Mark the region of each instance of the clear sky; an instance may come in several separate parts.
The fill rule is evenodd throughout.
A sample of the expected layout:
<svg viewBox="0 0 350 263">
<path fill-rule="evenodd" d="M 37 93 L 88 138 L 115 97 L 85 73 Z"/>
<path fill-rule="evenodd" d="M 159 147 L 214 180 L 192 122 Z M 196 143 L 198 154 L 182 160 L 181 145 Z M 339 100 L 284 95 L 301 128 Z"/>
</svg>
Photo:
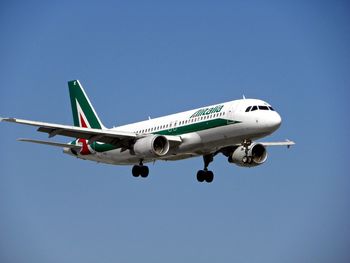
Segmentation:
<svg viewBox="0 0 350 263">
<path fill-rule="evenodd" d="M 172 162 L 158 162 L 150 165 L 150 176 L 146 179 L 132 178 L 131 167 L 105 165 L 79 160 L 63 154 L 59 148 L 16 142 L 19 137 L 47 139 L 46 135 L 36 132 L 35 128 L 5 123 L 0 123 L 0 139 L 2 147 L 0 153 L 0 263 L 79 262 L 196 262 L 303 263 L 350 262 L 350 227 L 349 126 L 350 48 L 350 6 L 347 1 L 132 1 L 1 1 L 0 6 L 0 115 L 67 124 L 72 123 L 67 84 L 67 80 L 80 79 L 105 125 L 109 127 L 239 98 L 243 96 L 269 101 L 283 117 L 282 127 L 265 141 L 292 139 L 298 144 L 293 148 L 269 148 L 269 160 L 258 168 L 246 169 L 231 165 L 221 154 L 210 166 L 216 176 L 213 184 L 199 184 L 194 176 L 202 166 L 201 158 Z M 59 136 L 54 141 L 66 142 L 70 140 Z"/>
</svg>

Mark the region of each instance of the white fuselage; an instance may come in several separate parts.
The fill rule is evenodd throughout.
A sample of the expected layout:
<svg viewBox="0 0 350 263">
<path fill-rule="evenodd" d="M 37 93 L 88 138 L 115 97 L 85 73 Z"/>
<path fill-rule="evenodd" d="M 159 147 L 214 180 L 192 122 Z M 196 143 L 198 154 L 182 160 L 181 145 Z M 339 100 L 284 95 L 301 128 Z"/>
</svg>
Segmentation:
<svg viewBox="0 0 350 263">
<path fill-rule="evenodd" d="M 166 160 L 177 160 L 205 154 L 213 153 L 224 147 L 240 144 L 245 140 L 254 140 L 262 138 L 274 132 L 281 125 L 281 118 L 279 114 L 271 108 L 269 104 L 261 100 L 251 99 L 242 99 L 209 106 L 148 120 L 112 128 L 111 130 L 123 132 L 132 132 L 137 134 L 141 137 L 150 134 L 162 134 L 166 136 L 179 136 L 182 141 L 180 145 L 173 145 L 165 156 L 158 158 L 143 159 L 142 162 L 149 162 L 157 159 Z M 130 149 L 117 148 L 116 149 L 100 152 L 95 152 L 89 155 L 78 155 L 79 158 L 112 164 L 136 164 L 140 162 L 140 158 L 135 155 Z M 251 109 L 256 106 L 256 111 Z M 250 111 L 245 111 L 250 107 Z M 258 106 L 262 106 L 260 110 Z"/>
</svg>

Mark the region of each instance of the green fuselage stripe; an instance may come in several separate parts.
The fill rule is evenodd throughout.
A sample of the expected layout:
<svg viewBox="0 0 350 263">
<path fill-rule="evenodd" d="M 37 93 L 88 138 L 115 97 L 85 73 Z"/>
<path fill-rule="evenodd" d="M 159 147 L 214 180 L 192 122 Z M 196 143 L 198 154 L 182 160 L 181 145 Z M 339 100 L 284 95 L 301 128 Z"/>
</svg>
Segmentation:
<svg viewBox="0 0 350 263">
<path fill-rule="evenodd" d="M 154 134 L 167 135 L 179 135 L 186 134 L 188 133 L 201 131 L 214 128 L 225 126 L 231 124 L 239 123 L 238 121 L 234 121 L 223 119 L 214 119 L 212 120 L 205 120 L 201 122 L 188 124 L 183 126 L 178 127 L 159 131 L 154 133 Z"/>
<path fill-rule="evenodd" d="M 221 127 L 233 124 L 242 123 L 239 121 L 235 121 L 224 119 L 222 119 L 218 118 L 220 119 L 204 120 L 202 121 L 197 123 L 193 123 L 182 126 L 169 129 L 162 130 L 154 132 L 151 134 L 168 135 L 181 135 L 193 132 L 197 132 L 214 128 Z M 103 152 L 112 150 L 118 148 L 111 144 L 99 143 L 95 142 L 91 144 L 92 149 L 93 149 L 97 152 Z"/>
</svg>

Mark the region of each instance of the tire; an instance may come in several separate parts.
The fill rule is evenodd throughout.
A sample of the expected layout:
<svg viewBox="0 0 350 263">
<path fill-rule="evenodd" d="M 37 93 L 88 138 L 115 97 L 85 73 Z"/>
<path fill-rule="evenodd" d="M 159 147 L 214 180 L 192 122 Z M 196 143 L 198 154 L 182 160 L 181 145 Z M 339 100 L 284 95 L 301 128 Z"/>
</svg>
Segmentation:
<svg viewBox="0 0 350 263">
<path fill-rule="evenodd" d="M 203 182 L 205 178 L 205 171 L 201 170 L 200 169 L 197 173 L 197 181 L 199 182 Z"/>
<path fill-rule="evenodd" d="M 214 175 L 212 171 L 207 171 L 206 173 L 206 177 L 205 181 L 208 183 L 211 183 L 213 181 L 214 177 Z"/>
<path fill-rule="evenodd" d="M 141 166 L 140 169 L 141 167 L 140 171 L 141 169 L 140 173 L 141 177 L 145 178 L 148 177 L 149 173 L 149 169 L 148 166 Z"/>
<path fill-rule="evenodd" d="M 132 174 L 135 178 L 136 177 L 140 176 L 140 172 L 141 172 L 140 166 L 136 165 L 134 165 L 132 169 Z"/>
</svg>

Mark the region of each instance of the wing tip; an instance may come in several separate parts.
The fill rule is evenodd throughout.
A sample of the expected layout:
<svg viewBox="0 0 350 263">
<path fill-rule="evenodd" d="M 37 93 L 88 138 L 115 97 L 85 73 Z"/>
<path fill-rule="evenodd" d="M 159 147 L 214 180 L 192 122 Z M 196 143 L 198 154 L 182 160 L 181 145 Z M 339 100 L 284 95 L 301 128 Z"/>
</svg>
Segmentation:
<svg viewBox="0 0 350 263">
<path fill-rule="evenodd" d="M 291 146 L 295 145 L 295 142 L 288 139 L 286 139 L 287 144 L 288 143 L 287 147 L 289 150 Z"/>
<path fill-rule="evenodd" d="M 294 141 L 287 139 L 286 138 L 286 142 L 287 142 L 291 145 L 295 145 L 296 143 Z"/>
<path fill-rule="evenodd" d="M 7 118 L 0 117 L 0 122 L 4 121 L 9 122 L 16 122 L 16 118 L 12 118 L 6 117 Z"/>
</svg>

